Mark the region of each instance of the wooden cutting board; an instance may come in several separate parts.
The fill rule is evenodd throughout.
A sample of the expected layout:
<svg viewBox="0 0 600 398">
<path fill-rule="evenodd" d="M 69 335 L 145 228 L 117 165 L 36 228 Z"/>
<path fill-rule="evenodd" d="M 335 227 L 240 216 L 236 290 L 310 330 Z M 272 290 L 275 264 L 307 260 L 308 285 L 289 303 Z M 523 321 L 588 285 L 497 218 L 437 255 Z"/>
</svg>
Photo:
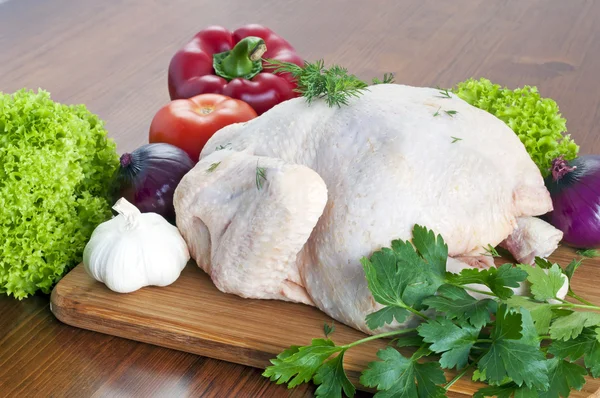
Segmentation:
<svg viewBox="0 0 600 398">
<path fill-rule="evenodd" d="M 309 306 L 278 301 L 246 299 L 218 292 L 207 275 L 191 262 L 176 282 L 168 287 L 148 287 L 129 294 L 114 293 L 87 275 L 82 265 L 77 266 L 56 285 L 51 296 L 51 310 L 60 321 L 73 326 L 249 366 L 263 368 L 270 365 L 269 360 L 291 345 L 306 345 L 314 338 L 323 337 L 324 322 L 331 324 L 333 320 L 317 309 Z M 573 282 L 574 291 L 595 303 L 600 303 L 600 259 L 587 259 L 577 272 Z M 345 356 L 345 365 L 350 378 L 356 385 L 361 371 L 371 361 L 376 359 L 375 352 L 386 345 L 387 341 L 377 340 L 350 349 Z M 367 336 L 360 332 L 335 322 L 336 330 L 330 337 L 338 344 L 345 344 Z M 453 396 L 470 396 L 483 385 L 471 382 L 465 377 L 452 386 Z M 590 378 L 581 392 L 572 392 L 571 397 L 600 396 L 600 379 L 595 380 Z M 565 265 L 576 255 L 571 249 L 559 248 L 551 259 Z M 448 381 L 454 376 L 454 372 L 446 372 Z"/>
</svg>

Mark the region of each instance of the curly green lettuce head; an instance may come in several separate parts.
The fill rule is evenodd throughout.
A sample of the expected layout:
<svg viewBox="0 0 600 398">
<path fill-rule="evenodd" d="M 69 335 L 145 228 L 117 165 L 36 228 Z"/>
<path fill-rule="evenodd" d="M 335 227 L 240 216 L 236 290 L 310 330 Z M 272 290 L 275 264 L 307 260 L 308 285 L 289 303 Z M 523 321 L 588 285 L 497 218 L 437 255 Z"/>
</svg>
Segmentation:
<svg viewBox="0 0 600 398">
<path fill-rule="evenodd" d="M 548 174 L 551 167 L 552 160 L 562 155 L 569 161 L 577 157 L 579 148 L 569 135 L 565 135 L 566 130 L 566 120 L 561 116 L 557 103 L 551 99 L 541 97 L 536 87 L 528 86 L 512 90 L 493 83 L 487 79 L 482 78 L 479 80 L 469 79 L 458 84 L 453 91 L 461 98 L 470 104 L 491 113 L 504 122 L 515 132 L 538 167 L 545 178 Z"/>
<path fill-rule="evenodd" d="M 48 92 L 41 90 L 37 92 L 21 90 L 13 94 L 0 93 L 0 292 L 22 299 L 39 291 L 49 293 L 56 282 L 67 272 L 82 260 L 83 249 L 97 225 L 111 217 L 110 182 L 118 166 L 118 157 L 115 143 L 107 137 L 102 121 L 82 105 L 69 106 L 53 102 Z"/>
</svg>

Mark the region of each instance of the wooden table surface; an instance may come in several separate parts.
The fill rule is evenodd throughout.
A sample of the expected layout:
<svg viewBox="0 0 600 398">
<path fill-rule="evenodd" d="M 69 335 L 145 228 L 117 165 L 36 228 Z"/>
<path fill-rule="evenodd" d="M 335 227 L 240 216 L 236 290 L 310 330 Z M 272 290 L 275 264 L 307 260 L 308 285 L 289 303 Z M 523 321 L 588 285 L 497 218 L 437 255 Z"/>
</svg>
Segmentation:
<svg viewBox="0 0 600 398">
<path fill-rule="evenodd" d="M 104 120 L 121 154 L 147 142 L 147 131 L 154 112 L 168 100 L 166 73 L 171 55 L 200 29 L 215 23 L 234 29 L 244 23 L 264 23 L 289 40 L 306 60 L 324 59 L 329 63 L 339 63 L 364 79 L 394 72 L 398 83 L 448 87 L 469 77 L 485 77 L 506 86 L 537 85 L 543 96 L 555 98 L 567 120 L 569 131 L 581 146 L 581 153 L 600 152 L 600 27 L 600 2 L 592 0 L 459 0 L 442 2 L 437 0 L 353 0 L 349 1 L 283 0 L 244 1 L 240 0 L 107 0 L 103 1 L 47 0 L 0 0 L 0 91 L 42 87 L 50 92 L 55 100 L 67 103 L 84 103 Z M 49 310 L 47 296 L 39 295 L 22 301 L 0 296 L 0 397 L 72 397 L 105 396 L 140 397 L 312 397 L 315 387 L 303 386 L 290 391 L 265 380 L 257 370 L 69 327 L 56 320 Z"/>
</svg>

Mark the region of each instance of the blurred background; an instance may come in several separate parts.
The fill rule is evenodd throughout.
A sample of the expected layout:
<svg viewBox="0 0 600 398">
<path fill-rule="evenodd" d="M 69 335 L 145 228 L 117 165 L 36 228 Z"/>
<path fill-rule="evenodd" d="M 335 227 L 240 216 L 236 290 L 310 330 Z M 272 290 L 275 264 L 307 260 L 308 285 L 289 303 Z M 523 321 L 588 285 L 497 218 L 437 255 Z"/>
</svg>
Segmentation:
<svg viewBox="0 0 600 398">
<path fill-rule="evenodd" d="M 289 41 L 304 58 L 312 61 L 323 57 L 327 64 L 338 63 L 365 80 L 392 71 L 398 83 L 449 87 L 469 77 L 485 77 L 496 83 L 514 88 L 525 84 L 538 86 L 543 96 L 555 98 L 566 118 L 569 131 L 578 139 L 578 132 L 594 129 L 598 116 L 600 98 L 593 89 L 600 66 L 600 29 L 593 29 L 600 15 L 600 2 L 581 0 L 457 0 L 449 2 L 433 0 L 371 1 L 349 0 L 263 0 L 259 1 L 223 0 L 118 0 L 96 1 L 52 0 L 11 0 L 0 5 L 0 90 L 9 92 L 25 87 L 46 89 L 59 102 L 84 103 L 104 120 L 111 135 L 116 136 L 120 153 L 143 144 L 152 115 L 169 100 L 166 73 L 171 56 L 198 31 L 210 25 L 221 25 L 233 30 L 246 23 L 264 24 Z M 585 154 L 586 138 L 579 142 Z"/>
</svg>

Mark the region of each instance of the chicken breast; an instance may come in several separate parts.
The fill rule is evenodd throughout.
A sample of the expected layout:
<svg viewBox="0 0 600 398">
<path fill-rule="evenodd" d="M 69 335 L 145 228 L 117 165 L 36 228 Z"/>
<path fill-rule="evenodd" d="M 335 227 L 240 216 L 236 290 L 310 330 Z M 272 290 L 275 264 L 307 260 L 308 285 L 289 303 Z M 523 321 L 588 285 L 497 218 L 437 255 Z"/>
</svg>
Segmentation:
<svg viewBox="0 0 600 398">
<path fill-rule="evenodd" d="M 540 220 L 532 223 L 526 220 L 552 210 L 551 200 L 540 173 L 516 135 L 504 122 L 454 96 L 444 97 L 435 89 L 392 84 L 373 85 L 347 106 L 329 107 L 320 100 L 308 105 L 302 97 L 287 101 L 249 122 L 227 126 L 215 134 L 204 148 L 198 164 L 182 180 L 175 193 L 177 224 L 188 244 L 193 257 L 222 291 L 252 298 L 288 300 L 316 306 L 337 320 L 367 333 L 373 333 L 365 324 L 366 315 L 380 308 L 369 292 L 360 259 L 398 239 L 410 240 L 413 225 L 422 225 L 442 235 L 448 246 L 451 258 L 447 267 L 455 271 L 472 266 L 492 266 L 491 258 L 485 256 L 485 248 L 508 242 L 507 248 L 518 248 L 522 257 L 534 252 L 541 233 L 545 238 L 543 252 L 549 254 L 562 238 L 562 233 Z M 519 245 L 509 238 L 520 224 L 529 230 L 518 234 Z M 404 327 L 395 323 L 387 328 Z M 538 241 L 525 242 L 530 236 Z"/>
</svg>

